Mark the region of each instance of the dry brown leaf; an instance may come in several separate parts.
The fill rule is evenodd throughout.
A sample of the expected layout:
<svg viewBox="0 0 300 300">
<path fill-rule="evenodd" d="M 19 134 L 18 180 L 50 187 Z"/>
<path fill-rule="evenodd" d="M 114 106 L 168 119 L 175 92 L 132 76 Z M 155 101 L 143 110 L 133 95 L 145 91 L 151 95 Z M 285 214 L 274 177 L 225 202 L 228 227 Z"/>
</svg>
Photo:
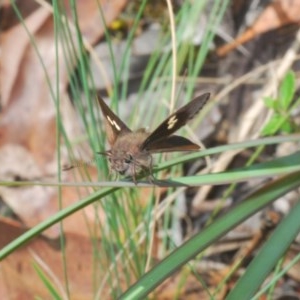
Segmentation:
<svg viewBox="0 0 300 300">
<path fill-rule="evenodd" d="M 249 41 L 257 36 L 269 31 L 282 27 L 288 24 L 297 23 L 297 25 L 300 21 L 300 0 L 278 0 L 276 1 L 272 1 L 265 9 L 257 19 L 253 25 L 232 42 L 223 46 L 218 48 L 216 52 L 220 56 L 224 56 L 234 49 L 243 44 Z"/>
<path fill-rule="evenodd" d="M 0 79 L 1 85 L 1 103 L 2 109 L 0 117 L 0 164 L 4 166 L 0 171 L 0 180 L 9 180 L 19 179 L 32 180 L 50 175 L 54 177 L 57 172 L 56 147 L 56 108 L 46 78 L 44 69 L 23 25 L 19 24 L 1 34 L 2 60 Z M 68 79 L 68 70 L 64 60 L 61 47 L 59 47 L 59 75 L 56 69 L 56 52 L 54 34 L 54 27 L 52 13 L 47 8 L 39 7 L 25 19 L 25 23 L 34 40 L 45 67 L 52 88 L 56 86 L 56 77 L 60 80 L 59 85 L 62 119 L 68 135 L 71 140 L 83 133 L 67 93 Z M 1 185 L 0 194 L 3 199 L 25 223 L 29 227 L 33 226 L 58 211 L 57 189 L 39 186 L 20 188 L 8 188 Z M 76 2 L 79 16 L 79 22 L 86 41 L 92 43 L 98 40 L 104 33 L 98 1 L 94 0 Z M 108 25 L 119 13 L 127 1 L 108 1 L 102 0 L 103 12 Z M 76 190 L 63 189 L 63 205 L 67 206 L 79 200 L 79 195 Z M 79 212 L 72 222 L 68 219 L 67 223 L 76 223 L 82 233 L 87 231 L 86 226 L 82 226 L 84 221 L 82 214 L 78 220 Z M 69 173 L 64 173 L 62 180 L 71 181 L 74 177 Z M 66 151 L 62 151 L 62 164 L 68 162 Z M 91 190 L 82 189 L 80 197 L 86 196 Z M 94 167 L 91 178 L 97 180 L 96 172 Z M 91 156 L 86 144 L 83 149 Z M 93 212 L 88 212 L 88 216 L 94 216 Z M 71 224 L 68 229 L 76 230 Z M 51 234 L 57 234 L 58 227 Z M 70 1 L 66 1 L 67 7 Z"/>
<path fill-rule="evenodd" d="M 39 297 L 43 299 L 50 299 L 49 293 L 33 267 L 33 262 L 37 263 L 44 272 L 50 279 L 51 282 L 62 295 L 65 295 L 65 290 L 64 275 L 61 249 L 59 249 L 59 240 L 55 241 L 48 240 L 41 237 L 37 237 L 28 244 L 17 250 L 0 263 L 0 299 L 20 299 L 24 300 Z M 93 278 L 95 270 L 95 260 L 93 260 L 93 248 L 90 238 L 68 232 L 65 236 L 65 249 L 67 264 L 67 273 L 71 299 L 93 299 Z M 24 231 L 17 222 L 13 222 L 2 218 L 0 221 L 0 248 L 23 233 Z M 97 266 L 98 273 L 97 275 L 100 280 L 104 275 L 101 271 L 103 267 Z"/>
<path fill-rule="evenodd" d="M 14 26 L 20 22 L 11 4 L 11 0 L 4 0 L 0 1 L 0 31 L 4 31 Z M 25 18 L 33 12 L 38 6 L 37 2 L 32 0 L 22 1 L 24 0 L 15 0 L 14 3 L 18 8 L 24 18 Z"/>
<path fill-rule="evenodd" d="M 177 273 L 170 277 L 166 280 L 152 293 L 153 299 L 162 299 L 166 300 L 170 299 L 185 299 L 190 300 L 203 299 L 201 300 L 211 299 L 209 293 L 203 288 L 198 279 L 194 276 L 190 274 L 185 274 L 184 268 L 182 271 Z M 223 299 L 215 295 L 214 299 Z M 223 291 L 219 291 L 219 295 L 220 293 Z"/>
</svg>

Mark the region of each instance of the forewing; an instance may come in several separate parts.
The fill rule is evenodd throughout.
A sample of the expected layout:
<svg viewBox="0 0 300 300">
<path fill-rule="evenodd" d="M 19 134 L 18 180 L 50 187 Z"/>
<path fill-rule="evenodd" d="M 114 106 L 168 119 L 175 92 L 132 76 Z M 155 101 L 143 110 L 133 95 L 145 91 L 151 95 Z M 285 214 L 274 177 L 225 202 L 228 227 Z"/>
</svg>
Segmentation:
<svg viewBox="0 0 300 300">
<path fill-rule="evenodd" d="M 109 144 L 112 146 L 115 142 L 118 136 L 125 133 L 131 132 L 131 131 L 123 122 L 118 116 L 114 114 L 112 110 L 108 107 L 102 98 L 98 97 L 98 101 L 105 120 L 106 131 Z"/>
<path fill-rule="evenodd" d="M 197 114 L 202 108 L 208 100 L 210 95 L 209 93 L 206 93 L 197 97 L 187 104 L 171 115 L 156 128 L 149 136 L 141 146 L 141 150 L 146 149 L 150 149 L 152 144 L 169 136 L 175 132 L 183 126 Z"/>
<path fill-rule="evenodd" d="M 172 135 L 168 137 L 150 144 L 148 148 L 146 148 L 149 152 L 154 153 L 165 152 L 186 151 L 195 151 L 200 149 L 199 145 L 198 145 L 183 137 L 175 135 Z"/>
</svg>

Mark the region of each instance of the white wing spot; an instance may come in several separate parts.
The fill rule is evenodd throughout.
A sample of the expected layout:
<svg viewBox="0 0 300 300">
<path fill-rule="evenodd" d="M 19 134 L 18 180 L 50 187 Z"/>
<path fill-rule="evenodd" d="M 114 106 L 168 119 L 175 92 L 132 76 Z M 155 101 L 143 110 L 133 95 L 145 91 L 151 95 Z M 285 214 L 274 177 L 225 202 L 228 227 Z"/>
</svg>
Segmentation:
<svg viewBox="0 0 300 300">
<path fill-rule="evenodd" d="M 176 115 L 172 116 L 168 121 L 168 127 L 167 127 L 169 130 L 172 129 L 177 122 L 178 120 L 176 116 Z"/>
<path fill-rule="evenodd" d="M 115 120 L 112 120 L 107 114 L 107 119 L 113 127 L 115 127 L 119 132 L 121 130 L 120 126 L 117 124 Z"/>
</svg>

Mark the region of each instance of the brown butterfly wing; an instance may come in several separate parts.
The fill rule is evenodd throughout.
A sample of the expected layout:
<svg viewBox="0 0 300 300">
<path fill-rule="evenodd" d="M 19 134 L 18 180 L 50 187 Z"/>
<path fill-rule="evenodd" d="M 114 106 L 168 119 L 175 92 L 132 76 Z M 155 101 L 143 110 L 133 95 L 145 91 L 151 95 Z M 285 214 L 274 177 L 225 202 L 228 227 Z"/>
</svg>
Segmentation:
<svg viewBox="0 0 300 300">
<path fill-rule="evenodd" d="M 108 141 L 111 146 L 114 145 L 115 142 L 117 138 L 120 134 L 128 133 L 131 132 L 131 131 L 121 119 L 115 114 L 113 112 L 106 104 L 102 98 L 98 97 L 98 101 L 102 111 L 105 121 L 106 130 Z"/>
<path fill-rule="evenodd" d="M 162 139 L 150 144 L 147 149 L 149 152 L 154 153 L 166 152 L 183 151 L 195 151 L 200 149 L 200 146 L 183 137 L 175 135 L 172 135 L 168 137 L 163 139 Z"/>
<path fill-rule="evenodd" d="M 154 144 L 160 140 L 169 136 L 183 126 L 197 114 L 201 110 L 208 100 L 210 96 L 209 92 L 197 97 L 187 104 L 172 114 L 155 129 L 143 143 L 141 146 L 141 150 L 153 148 L 152 144 Z"/>
</svg>

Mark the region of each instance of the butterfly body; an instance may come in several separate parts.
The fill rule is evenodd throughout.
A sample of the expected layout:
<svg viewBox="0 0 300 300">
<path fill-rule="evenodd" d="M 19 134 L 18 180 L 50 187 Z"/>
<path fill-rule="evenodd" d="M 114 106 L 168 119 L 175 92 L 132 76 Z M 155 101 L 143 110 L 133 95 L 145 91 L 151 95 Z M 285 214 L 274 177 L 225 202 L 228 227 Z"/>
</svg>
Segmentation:
<svg viewBox="0 0 300 300">
<path fill-rule="evenodd" d="M 119 136 L 118 138 L 112 147 L 107 153 L 111 168 L 112 169 L 123 175 L 129 176 L 134 178 L 134 176 L 142 171 L 150 168 L 152 159 L 150 152 L 146 150 L 141 150 L 141 145 L 146 139 L 149 135 L 149 133 L 142 129 L 134 132 L 130 132 L 126 134 Z"/>
<path fill-rule="evenodd" d="M 106 104 L 103 99 L 99 98 L 98 99 L 105 121 L 107 136 L 111 149 L 101 154 L 106 155 L 110 163 L 111 169 L 123 175 L 131 176 L 136 184 L 136 175 L 143 171 L 148 171 L 152 177 L 152 153 L 170 152 L 179 151 L 195 151 L 201 149 L 198 145 L 183 137 L 172 134 L 183 126 L 198 113 L 205 104 L 209 98 L 210 94 L 206 93 L 196 98 L 172 114 L 164 121 L 151 133 L 142 128 L 136 131 L 131 131 Z"/>
</svg>

